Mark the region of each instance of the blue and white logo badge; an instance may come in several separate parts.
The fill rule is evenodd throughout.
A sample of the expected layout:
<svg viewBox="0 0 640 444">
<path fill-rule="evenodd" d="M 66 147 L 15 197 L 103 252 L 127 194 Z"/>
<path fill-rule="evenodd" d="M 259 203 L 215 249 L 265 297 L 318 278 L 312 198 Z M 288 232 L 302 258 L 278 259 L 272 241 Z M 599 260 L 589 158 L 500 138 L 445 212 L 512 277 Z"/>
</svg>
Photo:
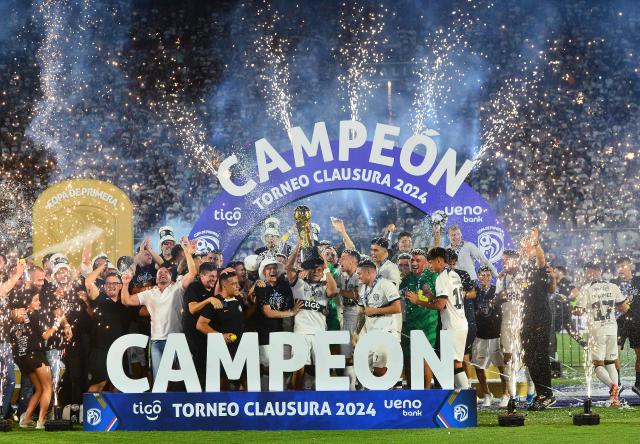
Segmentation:
<svg viewBox="0 0 640 444">
<path fill-rule="evenodd" d="M 478 237 L 477 239 L 478 247 L 490 263 L 498 262 L 501 258 L 504 247 L 504 230 L 495 226 L 487 226 L 489 227 L 484 227 L 478 230 Z"/>
<path fill-rule="evenodd" d="M 459 404 L 454 407 L 454 409 L 453 414 L 456 421 L 460 422 L 464 422 L 468 419 L 469 415 L 468 407 L 463 404 Z"/>
<path fill-rule="evenodd" d="M 89 425 L 94 426 L 100 424 L 101 420 L 101 411 L 96 408 L 92 408 L 87 411 L 86 417 L 86 421 Z"/>
<path fill-rule="evenodd" d="M 194 238 L 197 244 L 197 252 L 210 252 L 214 250 L 219 250 L 220 248 L 219 233 L 209 230 L 204 230 L 195 234 Z"/>
</svg>

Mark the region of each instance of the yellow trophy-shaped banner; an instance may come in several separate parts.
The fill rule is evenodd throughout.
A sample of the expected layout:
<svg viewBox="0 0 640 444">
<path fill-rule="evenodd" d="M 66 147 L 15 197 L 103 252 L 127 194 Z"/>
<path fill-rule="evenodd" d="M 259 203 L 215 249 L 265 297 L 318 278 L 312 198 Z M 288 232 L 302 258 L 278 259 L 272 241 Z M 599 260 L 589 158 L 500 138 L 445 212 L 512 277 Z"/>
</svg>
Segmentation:
<svg viewBox="0 0 640 444">
<path fill-rule="evenodd" d="M 33 256 L 38 265 L 45 254 L 52 253 L 62 253 L 68 256 L 73 265 L 80 265 L 83 244 L 93 240 L 93 254 L 104 252 L 114 264 L 120 256 L 133 254 L 133 205 L 125 193 L 111 183 L 94 180 L 67 180 L 51 186 L 38 197 L 33 208 Z"/>
</svg>

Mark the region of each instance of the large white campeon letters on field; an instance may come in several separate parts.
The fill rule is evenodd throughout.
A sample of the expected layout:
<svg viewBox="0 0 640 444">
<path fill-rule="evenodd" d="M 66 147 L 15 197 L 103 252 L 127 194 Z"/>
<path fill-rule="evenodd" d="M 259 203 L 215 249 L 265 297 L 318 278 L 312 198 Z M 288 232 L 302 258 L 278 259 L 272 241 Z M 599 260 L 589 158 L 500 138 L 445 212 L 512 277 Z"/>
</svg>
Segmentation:
<svg viewBox="0 0 640 444">
<path fill-rule="evenodd" d="M 386 390 L 395 385 L 402 373 L 404 361 L 401 345 L 391 333 L 374 331 L 361 336 L 354 350 L 354 366 L 357 378 L 364 387 L 371 390 Z M 240 379 L 242 372 L 246 368 L 248 391 L 256 392 L 261 390 L 258 334 L 254 332 L 243 333 L 235 358 L 231 358 L 221 333 L 208 334 L 207 351 L 206 392 L 220 392 L 220 372 L 222 367 L 229 379 Z M 445 330 L 440 331 L 440 357 L 436 354 L 422 331 L 415 330 L 410 332 L 411 362 L 411 389 L 418 390 L 424 389 L 424 362 L 428 363 L 442 388 L 450 390 L 454 388 L 454 359 L 451 333 Z M 187 392 L 202 392 L 190 350 L 183 333 L 169 334 L 152 392 L 166 392 L 169 382 L 184 382 Z M 270 334 L 269 361 L 269 391 L 284 391 L 283 374 L 298 370 L 305 365 L 307 346 L 304 337 L 287 331 Z M 325 331 L 315 335 L 313 341 L 316 366 L 316 391 L 349 391 L 349 380 L 348 376 L 331 376 L 331 369 L 341 369 L 345 367 L 345 355 L 335 355 L 330 352 L 331 345 L 347 344 L 351 339 L 348 331 Z M 107 367 L 110 380 L 119 391 L 126 393 L 142 393 L 150 389 L 147 378 L 133 379 L 127 376 L 122 366 L 122 357 L 130 347 L 146 348 L 150 337 L 139 334 L 128 334 L 117 339 L 110 348 L 107 358 Z M 369 360 L 370 350 L 384 346 L 387 353 L 387 373 L 382 376 L 375 376 L 370 369 Z M 284 347 L 291 347 L 291 359 L 283 359 Z M 173 368 L 174 360 L 178 362 L 177 369 Z"/>
</svg>

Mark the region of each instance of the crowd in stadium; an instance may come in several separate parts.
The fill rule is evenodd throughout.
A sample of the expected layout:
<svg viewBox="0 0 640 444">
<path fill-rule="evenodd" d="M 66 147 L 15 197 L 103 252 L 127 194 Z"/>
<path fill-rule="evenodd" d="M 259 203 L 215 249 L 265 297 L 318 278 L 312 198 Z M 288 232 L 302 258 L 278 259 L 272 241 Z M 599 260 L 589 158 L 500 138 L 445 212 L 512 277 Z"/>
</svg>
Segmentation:
<svg viewBox="0 0 640 444">
<path fill-rule="evenodd" d="M 120 76 L 112 71 L 92 73 L 126 102 L 127 113 L 113 113 L 120 99 L 85 94 L 81 106 L 74 106 L 63 125 L 70 130 L 61 143 L 71 153 L 94 153 L 97 163 L 85 164 L 75 174 L 108 180 L 127 191 L 136 206 L 136 234 L 139 238 L 161 222 L 186 214 L 179 190 L 198 190 L 186 204 L 190 206 L 188 214 L 197 215 L 219 189 L 210 175 L 173 160 L 183 156 L 178 138 L 172 127 L 152 124 L 159 117 L 152 112 L 153 104 L 163 99 L 155 83 L 175 76 L 184 86 L 185 100 L 216 96 L 215 104 L 206 101 L 194 107 L 198 116 L 211 123 L 207 136 L 223 155 L 238 146 L 248 146 L 275 126 L 265 116 L 258 77 L 250 69 L 241 69 L 243 54 L 212 43 L 243 32 L 242 21 L 222 19 L 229 5 L 222 4 L 201 15 L 186 9 L 173 10 L 134 8 L 131 12 L 130 43 L 120 52 L 109 53 L 109 57 L 119 57 Z M 471 185 L 487 199 L 510 226 L 523 218 L 522 197 L 518 184 L 532 182 L 536 171 L 525 157 L 532 155 L 547 178 L 540 191 L 546 194 L 540 209 L 553 227 L 583 229 L 638 226 L 638 194 L 628 185 L 640 169 L 637 156 L 622 157 L 620 150 L 637 145 L 638 101 L 629 99 L 640 92 L 637 77 L 629 67 L 632 55 L 607 49 L 610 42 L 599 39 L 605 34 L 597 25 L 612 12 L 601 5 L 583 1 L 558 6 L 573 23 L 583 23 L 580 28 L 560 26 L 549 38 L 548 71 L 541 94 L 549 105 L 534 121 L 523 112 L 512 156 L 523 156 L 522 164 L 501 165 L 493 160 L 483 164 L 470 176 Z M 19 179 L 28 187 L 27 197 L 31 199 L 51 181 L 53 153 L 43 153 L 43 148 L 28 135 L 39 90 L 35 25 L 31 23 L 22 39 L 1 49 L 2 116 L 0 123 L 1 165 L 9 174 L 17 161 L 34 174 Z M 500 7 L 510 17 L 521 17 L 526 26 L 505 30 L 496 25 L 483 30 L 470 29 L 469 41 L 476 42 L 500 70 L 490 75 L 483 93 L 471 98 L 468 109 L 486 108 L 502 79 L 519 72 L 521 59 L 508 56 L 521 50 L 513 47 L 526 40 L 528 31 L 542 25 L 516 2 Z M 296 106 L 302 110 L 309 108 L 333 74 L 330 67 L 327 72 L 301 85 L 292 77 L 291 91 L 297 91 Z M 390 61 L 407 64 L 419 50 L 420 40 L 408 20 L 402 32 L 410 36 L 398 47 L 393 38 L 389 38 Z M 130 169 L 154 174 L 120 174 L 121 168 L 110 168 L 101 161 L 104 157 L 126 159 Z M 606 38 L 619 42 L 618 48 L 634 45 L 622 27 L 606 29 Z M 524 133 L 539 135 L 534 147 Z M 638 18 L 632 14 L 624 20 L 638 24 Z M 224 65 L 235 67 L 232 80 Z M 247 87 L 241 90 L 228 87 L 230 83 Z M 314 119 L 298 112 L 295 119 Z M 327 21 L 334 27 L 336 18 L 328 15 Z M 606 211 L 611 201 L 620 203 Z M 285 29 L 298 24 L 284 22 Z M 399 85 L 410 79 L 396 79 Z M 107 40 L 100 45 L 110 48 Z"/>
<path fill-rule="evenodd" d="M 552 13 L 547 24 L 518 1 L 499 8 L 510 23 L 490 22 L 488 27 L 471 28 L 466 38 L 493 68 L 480 92 L 468 99 L 468 111 L 457 118 L 479 121 L 473 110 L 488 109 L 504 79 L 518 75 L 533 29 L 546 36 L 544 77 L 535 96 L 539 108 L 519 115 L 510 142 L 512 146 L 501 158 L 482 161 L 467 179 L 510 228 L 531 225 L 533 213 L 551 229 L 527 234 L 517 251 L 505 250 L 500 273 L 481 255 L 459 227 L 442 227 L 443 238 L 424 245 L 413 241 L 424 216 L 411 206 L 383 196 L 365 198 L 370 217 L 357 199 L 325 199 L 322 212 L 337 219 L 316 221 L 314 242 L 320 254 L 300 263 L 296 244 L 282 245 L 286 208 L 249 236 L 235 257 L 227 258 L 182 239 L 167 225 L 159 230 L 160 245 L 141 240 L 134 256 L 115 258 L 85 247 L 81 264 L 72 264 L 62 252 L 45 256 L 41 263 L 18 261 L 30 252 L 30 241 L 7 219 L 0 222 L 0 371 L 3 417 L 17 417 L 21 426 L 41 428 L 55 398 L 61 406 L 78 406 L 85 391 L 113 390 L 106 371 L 106 353 L 115 339 L 133 331 L 151 336 L 148 350 L 130 348 L 124 364 L 130 376 L 154 379 L 168 333 L 185 332 L 201 379 L 205 376 L 202 350 L 205 333 L 222 332 L 231 354 L 245 332 L 258 331 L 264 369 L 270 331 L 292 331 L 307 335 L 326 329 L 349 329 L 355 343 L 362 332 L 379 329 L 393 333 L 406 351 L 407 331 L 421 329 L 437 351 L 440 330 L 454 330 L 456 388 L 468 388 L 470 366 L 475 367 L 481 403 L 504 406 L 515 393 L 507 377 L 503 378 L 500 397 L 494 401 L 483 370 L 492 364 L 504 375 L 511 374 L 512 352 L 524 347 L 530 410 L 542 410 L 556 402 L 551 387 L 555 331 L 577 329 L 576 319 L 586 312 L 598 325 L 588 324 L 595 344 L 594 374 L 609 388 L 612 406 L 620 402 L 618 347 L 627 341 L 640 354 L 640 281 L 635 269 L 640 262 L 639 211 L 640 159 L 637 154 L 640 119 L 638 68 L 634 72 L 636 35 L 611 25 L 612 8 L 585 0 L 557 3 L 565 24 Z M 39 24 L 23 22 L 21 14 L 7 15 L 5 26 L 21 36 L 0 46 L 0 181 L 14 181 L 25 190 L 0 198 L 4 216 L 20 198 L 30 202 L 62 175 L 107 180 L 125 190 L 135 205 L 135 237 L 140 240 L 163 224 L 180 218 L 192 222 L 219 191 L 218 184 L 183 147 L 183 135 L 157 105 L 174 93 L 158 86 L 177 83 L 180 99 L 205 126 L 206 138 L 222 156 L 247 147 L 279 125 L 267 116 L 260 77 L 246 66 L 247 51 L 219 43 L 252 32 L 234 13 L 234 1 L 183 9 L 143 1 L 132 7 L 126 45 L 95 35 L 110 69 L 88 70 L 92 88 L 78 91 L 78 101 L 56 113 L 60 151 L 47 152 L 34 126 L 42 93 Z M 336 63 L 328 63 L 313 78 L 292 76 L 290 88 L 295 94 L 293 122 L 297 126 L 343 114 L 338 104 L 323 114 L 310 112 L 321 98 L 335 95 Z M 389 64 L 410 65 L 424 47 L 408 16 L 400 27 L 387 27 Z M 291 390 L 313 387 L 312 364 L 286 380 Z M 285 16 L 281 27 L 305 42 L 310 29 Z M 385 350 L 373 351 L 370 364 L 374 374 L 386 372 Z M 333 30 L 338 18 L 327 9 L 313 12 Z M 518 310 L 524 313 L 521 342 L 511 334 Z M 371 116 L 404 125 L 403 113 Z M 313 34 L 314 45 L 330 48 L 337 42 Z M 245 389 L 243 381 L 222 381 L 225 390 Z M 361 389 L 350 364 L 345 370 L 353 389 Z M 394 89 L 416 80 L 408 76 L 393 78 Z M 398 226 L 391 243 L 379 227 Z M 14 411 L 10 398 L 18 381 L 21 391 Z M 640 364 L 636 363 L 634 392 L 640 394 Z M 353 343 L 340 349 L 352 365 Z M 640 16 L 630 13 L 624 23 L 640 26 Z M 425 367 L 425 387 L 438 386 Z M 478 147 L 456 146 L 471 157 Z M 571 275 L 580 276 L 579 289 L 570 282 Z M 584 269 L 565 267 L 583 261 Z M 406 370 L 400 385 L 412 378 Z"/>
<path fill-rule="evenodd" d="M 543 410 L 557 402 L 551 387 L 553 332 L 561 329 L 576 330 L 570 317 L 553 319 L 562 304 L 565 313 L 588 316 L 587 328 L 596 376 L 609 388 L 611 405 L 619 405 L 620 384 L 618 350 L 627 341 L 640 355 L 640 280 L 629 257 L 618 257 L 614 263 L 587 262 L 579 291 L 571 282 L 564 267 L 553 267 L 545 258 L 539 231 L 532 229 L 517 250 L 504 250 L 500 273 L 456 225 L 435 229 L 430 245 L 414 245 L 411 232 L 394 233 L 390 227 L 369 242 L 365 252 L 356 250 L 344 221 L 335 218 L 330 222 L 341 240 L 338 244 L 320 238 L 317 224 L 289 234 L 274 216 L 264 221 L 262 246 L 242 260 L 226 261 L 221 251 L 185 237 L 178 239 L 170 225 L 159 228 L 160 244 L 155 249 L 148 240 L 141 241 L 135 256 L 115 258 L 93 251 L 90 243 L 84 247 L 81 264 L 73 264 L 61 253 L 45 255 L 41 264 L 10 261 L 0 254 L 0 296 L 2 303 L 1 355 L 3 415 L 19 417 L 20 427 L 44 427 L 54 391 L 60 406 L 78 406 L 84 392 L 116 390 L 109 380 L 106 361 L 107 352 L 115 340 L 128 333 L 143 333 L 151 338 L 147 349 L 131 347 L 122 364 L 130 377 L 155 379 L 169 333 L 185 333 L 202 388 L 206 372 L 206 334 L 221 333 L 233 357 L 244 332 L 258 332 L 263 388 L 268 387 L 269 334 L 288 330 L 306 337 L 306 365 L 286 379 L 288 389 L 313 389 L 313 334 L 327 330 L 349 330 L 353 341 L 331 352 L 346 355 L 344 374 L 349 377 L 351 390 L 361 389 L 353 368 L 353 349 L 360 336 L 372 331 L 388 332 L 403 346 L 405 359 L 409 360 L 408 332 L 420 329 L 437 352 L 442 329 L 453 332 L 455 389 L 470 388 L 469 373 L 473 365 L 478 379 L 477 392 L 483 406 L 505 406 L 517 394 L 509 379 L 524 365 L 528 386 L 527 407 L 533 411 Z M 378 345 L 369 352 L 370 371 L 378 377 L 387 373 L 387 349 Z M 484 372 L 491 364 L 500 370 L 502 383 L 498 399 L 494 399 Z M 15 383 L 14 370 L 20 369 L 20 394 L 16 411 L 11 411 L 11 398 Z M 222 390 L 245 390 L 244 379 L 230 380 L 221 375 Z M 424 381 L 426 389 L 439 386 L 425 362 Z M 406 364 L 398 389 L 411 382 L 410 366 Z M 636 363 L 636 380 L 632 390 L 640 397 L 640 369 Z M 603 278 L 603 270 L 615 274 L 611 283 Z M 524 363 L 512 362 L 524 349 Z M 184 386 L 174 383 L 169 389 L 184 390 Z"/>
</svg>

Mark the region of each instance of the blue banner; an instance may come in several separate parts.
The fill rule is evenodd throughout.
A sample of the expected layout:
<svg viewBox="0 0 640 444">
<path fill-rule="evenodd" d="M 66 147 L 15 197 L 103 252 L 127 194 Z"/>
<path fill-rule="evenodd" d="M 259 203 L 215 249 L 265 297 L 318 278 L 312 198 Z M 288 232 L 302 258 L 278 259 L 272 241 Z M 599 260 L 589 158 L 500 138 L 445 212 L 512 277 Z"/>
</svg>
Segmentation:
<svg viewBox="0 0 640 444">
<path fill-rule="evenodd" d="M 465 390 L 458 392 L 451 390 L 390 390 L 384 391 L 325 392 L 278 392 L 154 393 L 131 394 L 117 393 L 88 393 L 84 395 L 84 431 L 123 431 L 254 430 L 337 430 L 362 429 L 454 428 L 477 427 L 475 390 Z"/>
<path fill-rule="evenodd" d="M 215 249 L 222 249 L 226 258 L 231 258 L 254 227 L 283 206 L 302 198 L 329 191 L 351 189 L 371 191 L 387 195 L 405 202 L 428 215 L 442 209 L 448 216 L 448 224 L 456 224 L 461 228 L 464 239 L 477 245 L 486 258 L 500 269 L 502 251 L 512 245 L 508 230 L 497 218 L 493 210 L 483 198 L 466 183 L 462 183 L 452 197 L 446 191 L 446 182 L 444 178 L 434 185 L 424 177 L 412 176 L 398 166 L 386 166 L 369 162 L 370 142 L 366 142 L 361 149 L 352 151 L 349 161 L 313 159 L 303 166 L 295 167 L 284 173 L 279 170 L 271 171 L 268 182 L 259 184 L 245 196 L 234 196 L 223 189 L 200 216 L 192 228 L 189 237 L 198 241 L 199 246 Z M 237 181 L 241 183 L 249 178 L 258 176 L 256 170 L 250 167 L 239 170 Z M 282 158 L 290 165 L 295 165 L 293 151 L 281 153 Z M 401 150 L 396 149 L 386 155 L 395 159 L 397 165 Z M 337 142 L 333 141 L 330 146 L 337 152 Z"/>
</svg>

